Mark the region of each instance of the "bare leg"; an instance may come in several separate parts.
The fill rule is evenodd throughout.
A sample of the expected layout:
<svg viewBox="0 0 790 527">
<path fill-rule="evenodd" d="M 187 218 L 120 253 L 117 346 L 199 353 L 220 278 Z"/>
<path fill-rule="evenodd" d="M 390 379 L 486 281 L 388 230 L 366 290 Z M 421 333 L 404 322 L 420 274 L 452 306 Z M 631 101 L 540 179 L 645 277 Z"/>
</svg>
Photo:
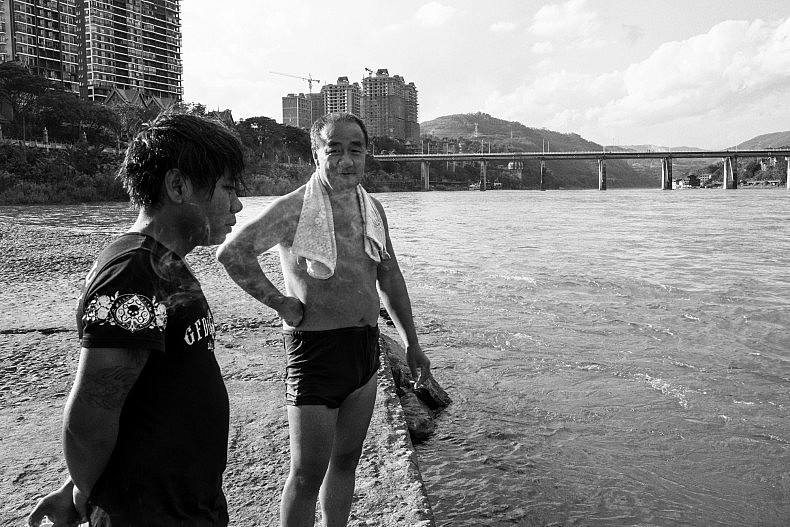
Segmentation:
<svg viewBox="0 0 790 527">
<path fill-rule="evenodd" d="M 377 386 L 377 378 L 375 374 L 368 383 L 351 394 L 340 407 L 335 428 L 335 438 L 328 469 L 320 490 L 320 500 L 324 527 L 346 527 L 351 507 L 355 483 L 355 473 L 362 451 L 363 444 L 373 412 Z"/>
<path fill-rule="evenodd" d="M 283 490 L 280 510 L 282 527 L 294 527 L 313 526 L 315 522 L 315 507 L 318 494 L 329 464 L 333 448 L 335 431 L 339 410 L 317 405 L 293 406 L 287 406 L 289 426 L 289 437 L 291 458 L 290 471 Z"/>
</svg>

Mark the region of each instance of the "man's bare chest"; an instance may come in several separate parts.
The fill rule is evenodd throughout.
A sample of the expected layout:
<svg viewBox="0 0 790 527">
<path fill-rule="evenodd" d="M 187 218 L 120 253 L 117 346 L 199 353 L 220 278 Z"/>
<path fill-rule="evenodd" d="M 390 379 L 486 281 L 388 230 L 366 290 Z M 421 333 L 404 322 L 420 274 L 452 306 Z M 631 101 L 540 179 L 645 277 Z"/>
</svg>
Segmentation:
<svg viewBox="0 0 790 527">
<path fill-rule="evenodd" d="M 358 206 L 355 210 L 337 212 L 333 214 L 335 236 L 338 258 L 360 259 L 367 256 L 364 249 L 364 229 Z"/>
</svg>

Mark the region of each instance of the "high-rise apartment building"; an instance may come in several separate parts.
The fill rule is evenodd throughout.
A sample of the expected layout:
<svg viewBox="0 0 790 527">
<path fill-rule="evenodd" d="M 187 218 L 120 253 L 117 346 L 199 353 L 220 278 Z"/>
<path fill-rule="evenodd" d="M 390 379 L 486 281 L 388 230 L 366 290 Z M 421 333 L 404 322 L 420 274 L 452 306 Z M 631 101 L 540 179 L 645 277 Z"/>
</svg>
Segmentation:
<svg viewBox="0 0 790 527">
<path fill-rule="evenodd" d="M 0 61 L 15 60 L 24 64 L 33 72 L 60 82 L 66 88 L 92 100 L 101 101 L 114 89 L 137 89 L 149 96 L 176 101 L 182 97 L 181 72 L 180 0 L 0 0 Z"/>
<path fill-rule="evenodd" d="M 283 124 L 294 127 L 308 129 L 312 123 L 312 98 L 308 98 L 304 93 L 292 94 L 282 97 Z"/>
<path fill-rule="evenodd" d="M 294 94 L 289 94 L 282 98 L 283 114 L 283 124 L 309 130 L 312 125 L 317 119 L 325 114 L 324 109 L 324 102 L 322 93 L 311 93 L 307 94 L 299 93 L 298 95 Z"/>
<path fill-rule="evenodd" d="M 405 108 L 405 138 L 414 142 L 418 141 L 420 137 L 419 112 L 418 94 L 417 89 L 413 82 L 411 82 L 404 87 L 404 92 L 406 101 Z"/>
<path fill-rule="evenodd" d="M 378 69 L 374 76 L 371 70 L 369 77 L 362 78 L 362 87 L 357 83 L 351 83 L 347 77 L 339 77 L 336 83 L 324 85 L 319 94 L 289 94 L 283 98 L 283 124 L 308 129 L 317 118 L 331 112 L 348 112 L 358 116 L 363 120 L 371 137 L 387 136 L 407 141 L 418 142 L 420 137 L 420 130 L 418 118 L 418 93 L 413 81 L 407 84 L 400 75 L 390 76 L 387 69 Z"/>
<path fill-rule="evenodd" d="M 346 112 L 361 117 L 361 91 L 358 83 L 350 83 L 347 77 L 338 77 L 336 84 L 328 84 L 323 86 L 321 90 L 324 105 L 323 112 L 325 114 L 337 112 Z"/>
<path fill-rule="evenodd" d="M 325 115 L 325 108 L 324 103 L 323 94 L 319 92 L 320 93 L 309 93 L 308 97 L 311 101 L 311 113 L 310 126 L 321 116 Z"/>
<path fill-rule="evenodd" d="M 365 123 L 371 137 L 382 136 L 387 136 L 399 139 L 415 141 L 419 140 L 420 134 L 418 118 L 418 105 L 417 90 L 413 82 L 406 84 L 403 78 L 398 75 L 390 76 L 387 69 L 378 69 L 375 75 L 371 74 L 362 80 L 362 119 Z"/>
<path fill-rule="evenodd" d="M 182 70 L 181 57 L 180 0 L 77 0 L 78 12 L 78 26 L 85 40 L 80 48 L 80 94 L 92 100 L 102 101 L 116 87 L 120 89 L 139 89 L 145 94 L 164 99 L 181 100 L 183 89 L 181 83 Z"/>
<path fill-rule="evenodd" d="M 7 5 L 7 0 L 0 0 L 0 63 L 10 60 L 11 54 L 10 47 L 11 43 L 10 36 L 10 29 L 11 25 L 10 10 Z"/>
<path fill-rule="evenodd" d="M 33 73 L 44 76 L 60 84 L 64 89 L 75 92 L 79 92 L 79 54 L 80 34 L 78 28 L 78 19 L 77 0 L 0 0 L 0 62 L 15 60 L 27 66 Z"/>
</svg>

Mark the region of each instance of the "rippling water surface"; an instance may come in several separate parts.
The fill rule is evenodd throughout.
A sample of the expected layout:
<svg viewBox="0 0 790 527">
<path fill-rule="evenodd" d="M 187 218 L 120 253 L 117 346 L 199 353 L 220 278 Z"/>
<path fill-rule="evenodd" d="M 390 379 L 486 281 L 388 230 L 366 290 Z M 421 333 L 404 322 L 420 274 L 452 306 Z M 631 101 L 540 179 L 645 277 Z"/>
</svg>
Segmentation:
<svg viewBox="0 0 790 527">
<path fill-rule="evenodd" d="M 439 526 L 517 525 L 789 525 L 790 498 L 790 195 L 784 190 L 745 190 L 520 192 L 385 194 L 379 196 L 388 211 L 392 233 L 437 376 L 456 401 L 440 419 L 438 433 L 417 451 Z"/>
<path fill-rule="evenodd" d="M 577 525 L 582 526 L 697 526 L 788 525 L 790 503 L 790 194 L 785 189 L 745 190 L 633 190 L 532 192 L 449 192 L 376 194 L 387 210 L 395 248 L 408 283 L 423 344 L 431 356 L 436 376 L 455 401 L 440 417 L 437 434 L 418 448 L 421 468 L 439 526 Z M 125 206 L 113 205 L 108 216 L 105 206 L 0 208 L 0 217 L 71 223 L 84 231 L 121 232 L 135 216 Z M 272 198 L 244 198 L 243 223 Z"/>
</svg>

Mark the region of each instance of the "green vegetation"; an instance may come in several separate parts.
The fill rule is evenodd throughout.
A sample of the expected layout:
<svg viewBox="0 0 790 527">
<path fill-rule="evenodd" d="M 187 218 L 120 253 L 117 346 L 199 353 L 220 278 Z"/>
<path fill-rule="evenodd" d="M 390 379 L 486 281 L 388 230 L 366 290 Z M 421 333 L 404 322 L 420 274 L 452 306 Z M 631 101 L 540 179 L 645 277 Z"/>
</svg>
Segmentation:
<svg viewBox="0 0 790 527">
<path fill-rule="evenodd" d="M 18 63 L 0 63 L 0 143 L 0 204 L 39 204 L 126 200 L 122 187 L 115 179 L 122 157 L 115 147 L 123 147 L 143 123 L 156 116 L 156 110 L 125 103 L 108 106 L 79 98 L 48 79 L 34 75 Z M 446 116 L 422 124 L 423 138 L 418 145 L 388 137 L 375 137 L 370 148 L 375 153 L 406 153 L 560 151 L 600 151 L 604 148 L 577 135 L 526 127 L 522 123 L 506 121 L 479 112 Z M 308 179 L 313 170 L 309 137 L 305 130 L 279 124 L 268 116 L 253 117 L 233 122 L 228 112 L 210 112 L 201 103 L 180 104 L 178 110 L 219 119 L 236 130 L 244 147 L 246 166 L 246 195 L 281 195 L 296 189 Z M 371 192 L 418 190 L 421 186 L 420 164 L 380 162 L 368 155 L 363 185 Z M 569 160 L 547 162 L 543 188 L 596 188 L 598 183 L 597 165 L 594 161 Z M 540 186 L 540 161 L 525 161 L 521 163 L 489 163 L 486 175 L 490 185 L 496 183 L 504 189 L 534 189 Z M 430 166 L 431 187 L 438 190 L 461 190 L 481 179 L 479 162 L 433 162 Z M 660 170 L 651 163 L 608 160 L 607 181 L 610 187 L 656 187 Z M 761 165 L 759 160 L 741 160 L 738 172 L 740 180 L 785 180 L 784 164 L 773 167 Z M 704 181 L 721 181 L 721 163 L 703 166 L 698 163 L 677 166 L 676 174 L 689 172 Z M 787 141 L 790 133 L 783 132 L 754 138 L 755 146 L 773 146 L 776 141 Z M 52 149 L 24 147 L 24 141 L 44 142 L 45 132 Z"/>
<path fill-rule="evenodd" d="M 0 204 L 36 204 L 88 202 L 99 200 L 106 201 L 128 199 L 121 185 L 115 178 L 119 158 L 83 143 L 64 150 L 50 150 L 26 148 L 14 145 L 0 145 Z"/>
<path fill-rule="evenodd" d="M 740 150 L 756 149 L 785 148 L 790 146 L 790 131 L 785 131 L 783 132 L 777 132 L 760 135 L 741 143 L 735 147 Z"/>
<path fill-rule="evenodd" d="M 46 129 L 49 141 L 61 143 L 74 143 L 84 140 L 95 147 L 115 145 L 118 136 L 122 129 L 120 116 L 110 108 L 96 103 L 78 98 L 76 94 L 62 90 L 61 86 L 46 78 L 31 74 L 25 67 L 13 62 L 0 63 L 0 109 L 5 109 L 3 115 L 9 118 L 3 122 L 3 137 L 8 138 L 43 141 L 44 130 Z"/>
<path fill-rule="evenodd" d="M 0 64 L 0 121 L 4 140 L 0 145 L 0 204 L 44 204 L 123 200 L 128 198 L 115 177 L 123 157 L 114 147 L 123 145 L 135 134 L 142 124 L 156 116 L 156 110 L 123 103 L 108 106 L 81 99 L 45 78 L 34 75 L 18 63 L 7 62 Z M 309 134 L 304 130 L 280 124 L 268 117 L 254 117 L 233 122 L 228 112 L 210 112 L 201 103 L 180 104 L 178 110 L 221 120 L 236 130 L 243 145 L 246 164 L 245 195 L 281 195 L 296 189 L 308 179 L 312 171 Z M 364 183 L 372 191 L 413 189 L 413 181 L 388 171 L 399 170 L 397 166 L 379 166 L 370 157 Z M 40 144 L 44 143 L 44 129 L 52 148 L 47 149 L 24 146 L 23 142 L 35 140 Z"/>
<path fill-rule="evenodd" d="M 784 186 L 786 183 L 786 163 L 780 158 L 772 165 L 769 160 L 753 159 L 738 159 L 738 164 L 736 173 L 739 181 L 742 184 L 771 181 L 778 182 L 778 185 Z M 717 187 L 722 185 L 723 179 L 723 161 L 719 161 L 697 170 L 689 171 L 689 175 L 695 176 L 703 182 L 707 182 L 706 186 L 710 186 Z"/>
</svg>

